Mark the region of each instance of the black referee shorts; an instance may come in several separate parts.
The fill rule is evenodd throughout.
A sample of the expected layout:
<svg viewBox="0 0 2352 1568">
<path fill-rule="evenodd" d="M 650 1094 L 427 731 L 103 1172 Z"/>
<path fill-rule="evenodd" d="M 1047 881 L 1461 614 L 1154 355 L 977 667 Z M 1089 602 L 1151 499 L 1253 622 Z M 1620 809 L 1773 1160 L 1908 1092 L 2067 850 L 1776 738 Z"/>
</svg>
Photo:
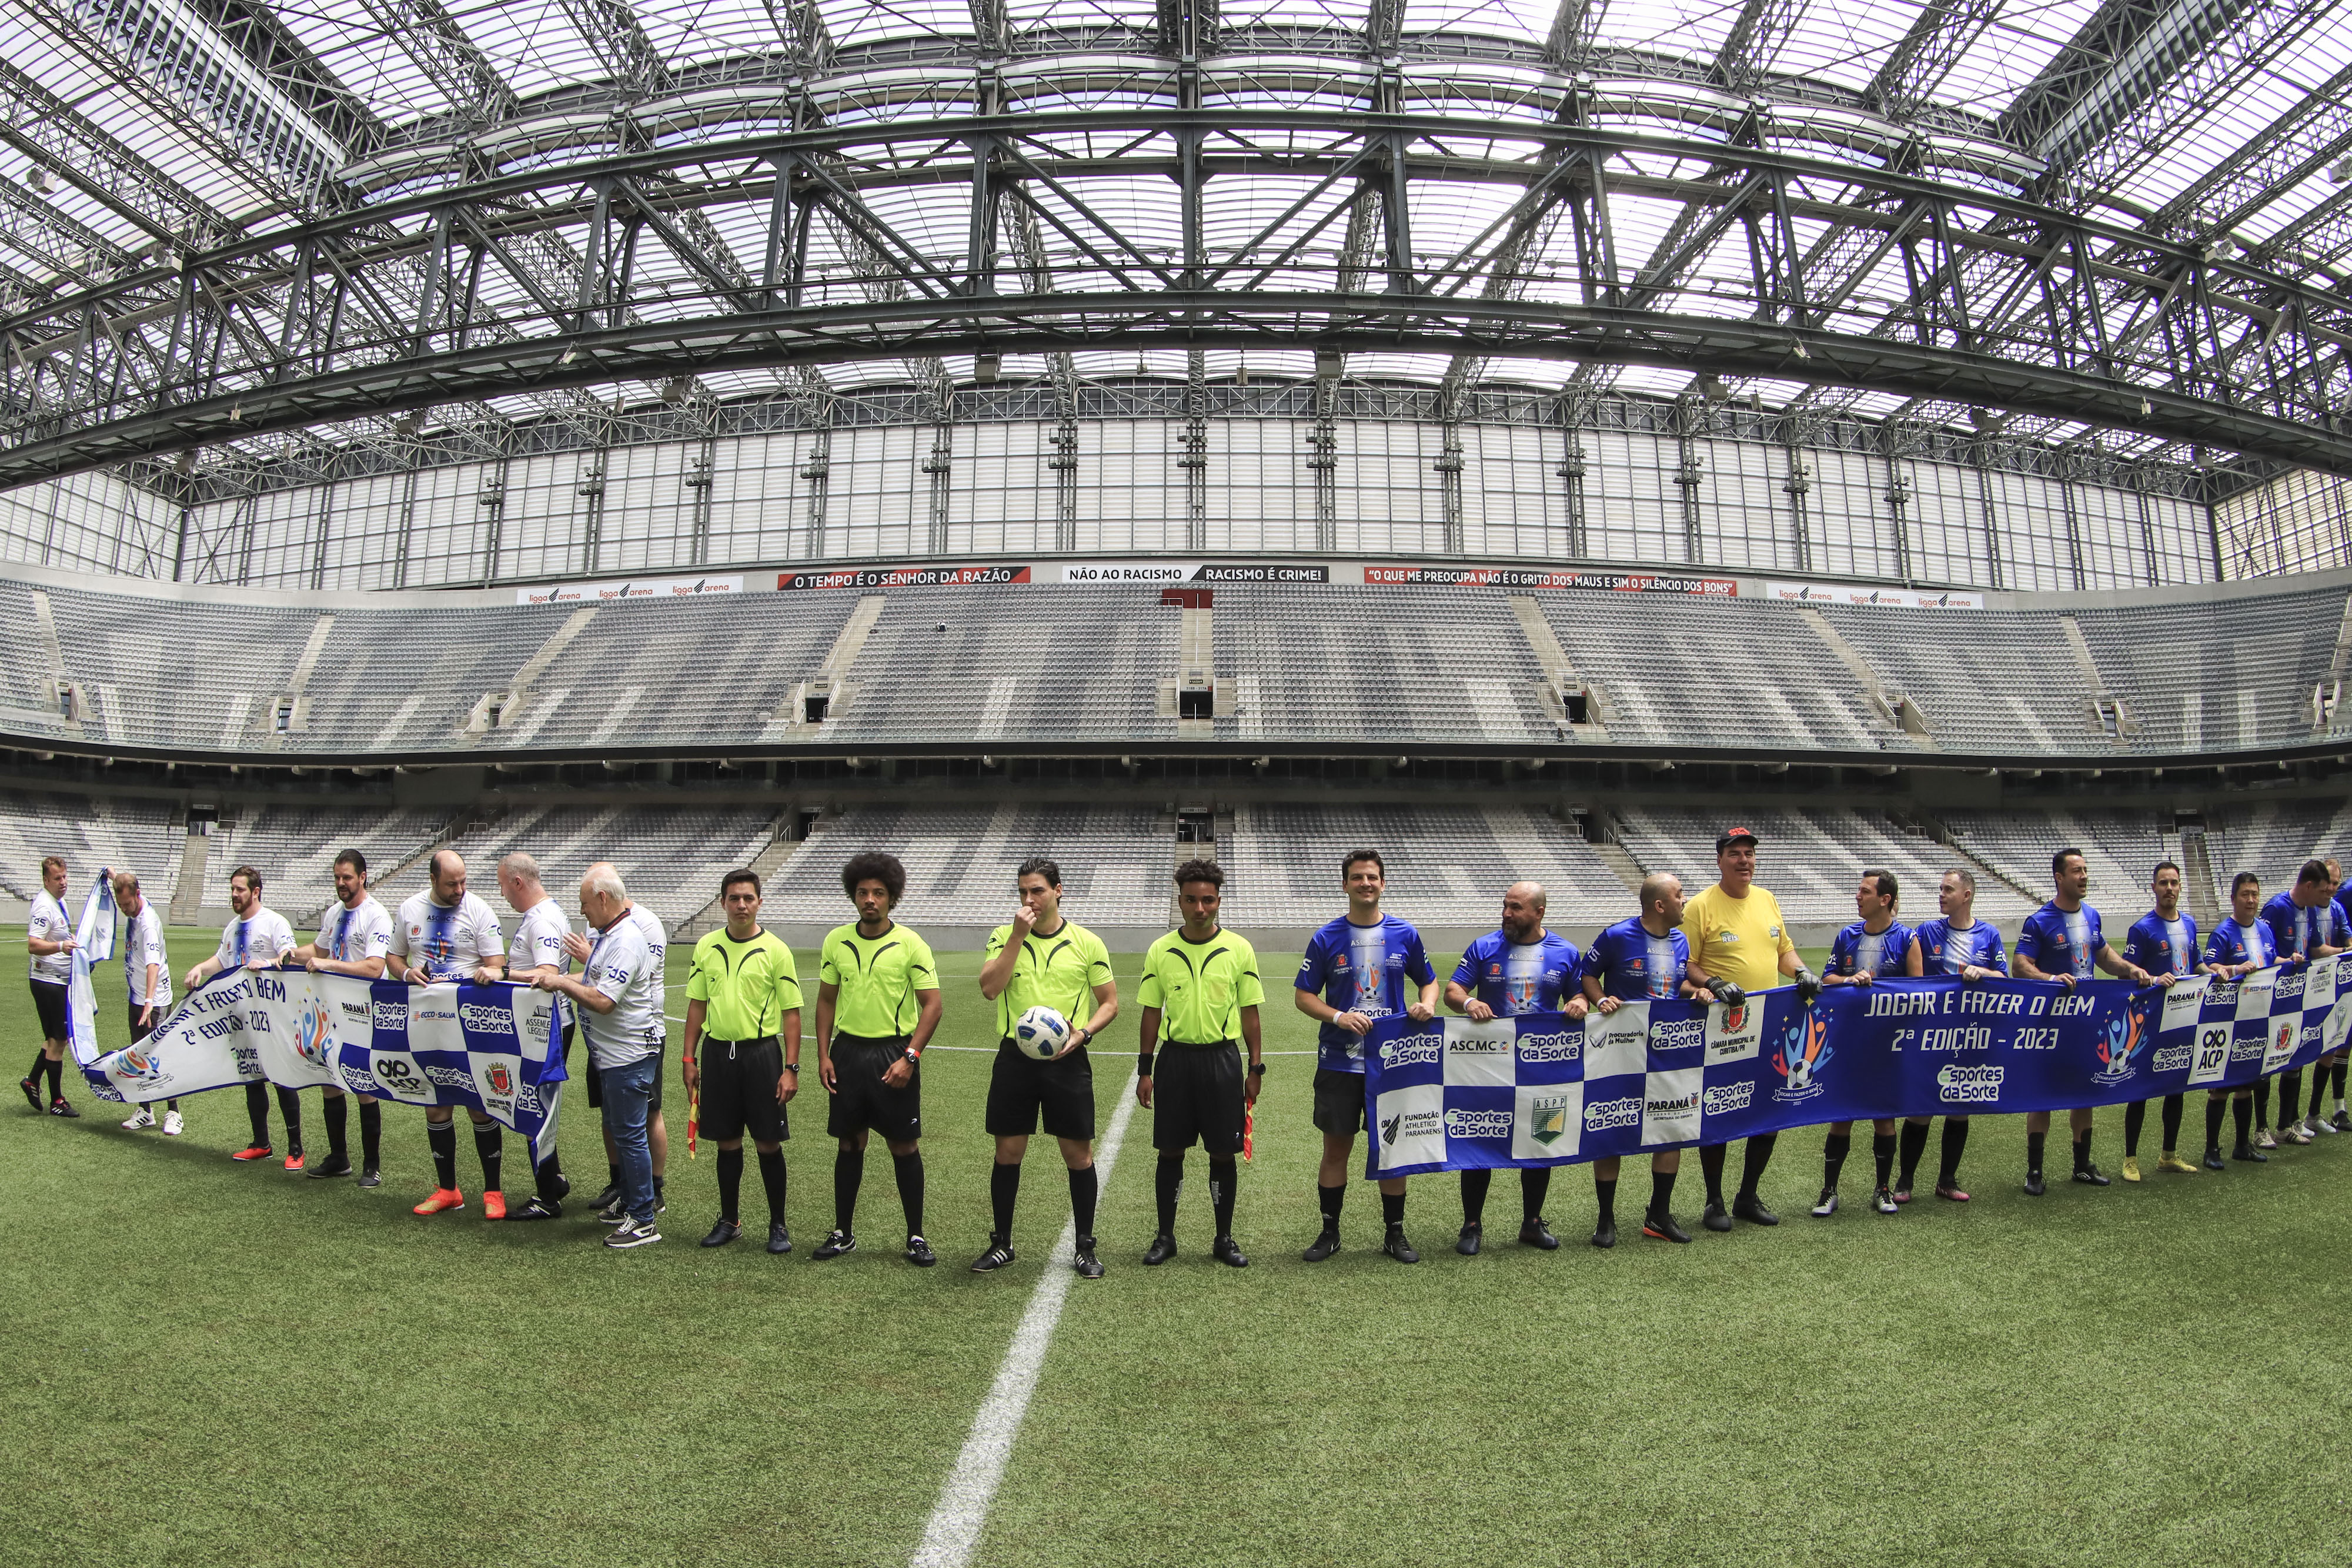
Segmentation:
<svg viewBox="0 0 2352 1568">
<path fill-rule="evenodd" d="M 719 1142 L 748 1136 L 757 1143 L 778 1143 L 790 1137 L 785 1108 L 776 1098 L 783 1067 L 781 1043 L 775 1037 L 731 1042 L 703 1039 L 700 1048 L 699 1134 Z"/>
<path fill-rule="evenodd" d="M 1326 1134 L 1352 1137 L 1363 1130 L 1366 1121 L 1366 1075 L 1320 1068 L 1315 1075 L 1313 1089 L 1313 1125 Z"/>
<path fill-rule="evenodd" d="M 893 1062 L 904 1059 L 906 1038 L 880 1039 L 835 1034 L 831 1055 L 835 1079 L 827 1118 L 828 1136 L 847 1138 L 869 1128 L 888 1143 L 912 1143 L 919 1137 L 920 1062 L 911 1063 L 911 1073 L 903 1087 L 892 1089 L 881 1080 Z"/>
<path fill-rule="evenodd" d="M 35 979 L 29 982 L 44 1040 L 65 1040 L 68 1033 L 68 987 L 62 983 Z"/>
<path fill-rule="evenodd" d="M 1153 1079 L 1154 1148 L 1165 1152 L 1182 1152 L 1198 1141 L 1211 1156 L 1233 1156 L 1242 1152 L 1245 1105 L 1242 1061 L 1238 1045 L 1230 1041 L 1209 1047 L 1172 1046 L 1163 1042 L 1155 1061 Z"/>
<path fill-rule="evenodd" d="M 1087 1048 L 1081 1044 L 1059 1060 L 1046 1062 L 1023 1053 L 1009 1038 L 1002 1040 L 993 1066 L 986 1106 L 985 1131 L 992 1136 L 1027 1136 L 1036 1132 L 1041 1114 L 1045 1134 L 1055 1137 L 1090 1142 L 1096 1136 L 1096 1108 L 1091 1065 Z"/>
</svg>

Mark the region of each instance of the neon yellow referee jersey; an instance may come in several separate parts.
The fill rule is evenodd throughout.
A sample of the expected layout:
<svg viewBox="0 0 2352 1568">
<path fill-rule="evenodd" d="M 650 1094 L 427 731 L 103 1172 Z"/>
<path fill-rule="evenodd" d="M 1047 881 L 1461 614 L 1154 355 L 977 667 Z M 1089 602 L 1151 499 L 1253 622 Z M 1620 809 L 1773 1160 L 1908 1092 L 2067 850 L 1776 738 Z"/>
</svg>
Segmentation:
<svg viewBox="0 0 2352 1568">
<path fill-rule="evenodd" d="M 898 924 L 879 937 L 865 937 L 853 922 L 837 927 L 827 935 L 820 953 L 819 980 L 838 987 L 834 1022 L 836 1032 L 874 1039 L 910 1036 L 920 1015 L 917 993 L 940 988 L 933 953 L 922 937 L 912 929 Z"/>
<path fill-rule="evenodd" d="M 1160 1039 L 1178 1044 L 1204 1045 L 1241 1040 L 1240 1009 L 1262 1005 L 1264 995 L 1256 955 L 1248 940 L 1223 929 L 1200 944 L 1188 940 L 1180 928 L 1158 938 L 1147 952 L 1139 996 L 1140 1006 L 1161 1010 Z"/>
<path fill-rule="evenodd" d="M 1032 1007 L 1042 1005 L 1053 1008 L 1070 1022 L 1074 1030 L 1094 1014 L 1093 988 L 1112 980 L 1112 969 L 1105 944 L 1088 930 L 1066 919 L 1049 937 L 1033 931 L 1024 941 L 1004 989 L 996 999 L 999 1037 L 1010 1037 L 1014 1021 Z M 1010 923 L 992 931 L 986 948 L 986 959 L 992 962 L 1007 946 L 1013 928 Z"/>
</svg>

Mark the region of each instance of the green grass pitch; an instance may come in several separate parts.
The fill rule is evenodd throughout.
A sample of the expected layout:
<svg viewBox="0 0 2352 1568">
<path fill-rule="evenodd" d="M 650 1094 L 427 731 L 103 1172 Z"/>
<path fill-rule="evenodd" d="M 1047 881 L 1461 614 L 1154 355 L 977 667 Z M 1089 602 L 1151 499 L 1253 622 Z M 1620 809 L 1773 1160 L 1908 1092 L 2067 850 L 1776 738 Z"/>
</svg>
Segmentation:
<svg viewBox="0 0 2352 1568">
<path fill-rule="evenodd" d="M 1588 1172 L 1557 1174 L 1549 1214 L 1567 1245 L 1547 1256 L 1514 1246 L 1515 1181 L 1496 1182 L 1486 1256 L 1458 1259 L 1454 1180 L 1416 1180 L 1408 1223 L 1426 1261 L 1406 1269 L 1380 1257 L 1374 1189 L 1350 1189 L 1345 1252 L 1318 1268 L 1297 1259 L 1317 1228 L 1308 1056 L 1275 1056 L 1239 1201 L 1246 1272 L 1209 1261 L 1205 1182 L 1196 1154 L 1173 1264 L 1139 1267 L 1152 1226 L 1148 1117 L 1138 1115 L 1102 1201 L 1104 1281 L 1074 1286 L 975 1560 L 988 1564 L 1873 1563 L 2330 1563 L 2346 1559 L 2348 1136 L 2220 1175 L 2155 1178 L 2141 1186 L 2022 1196 L 2020 1119 L 1981 1118 L 1968 1154 L 1968 1207 L 1921 1200 L 1895 1220 L 1867 1212 L 1867 1139 L 1848 1165 L 1845 1212 L 1824 1223 L 1803 1214 L 1821 1178 L 1817 1134 L 1784 1135 L 1765 1189 L 1782 1226 L 1594 1252 Z M 897 1200 L 886 1155 L 871 1155 L 861 1212 L 868 1250 L 820 1268 L 805 1259 L 830 1222 L 830 1157 L 814 1078 L 794 1107 L 791 1259 L 694 1246 L 715 1212 L 710 1150 L 689 1163 L 676 1098 L 665 1243 L 614 1256 L 584 1213 L 536 1228 L 407 1214 L 430 1184 L 421 1116 L 391 1111 L 380 1191 L 232 1165 L 247 1123 L 233 1091 L 193 1099 L 185 1138 L 131 1133 L 68 1075 L 79 1123 L 0 1110 L 0 1180 L 15 1220 L 0 1266 L 10 1354 L 0 1384 L 0 1563 L 900 1564 L 911 1552 L 1067 1212 L 1052 1141 L 1033 1142 L 1014 1269 L 986 1278 L 965 1270 L 987 1233 L 986 1054 L 950 1051 L 927 1062 L 926 1148 L 937 1270 L 917 1272 L 896 1257 Z M 973 954 L 950 954 L 944 1046 L 992 1044 Z M 1281 995 L 1294 958 L 1266 954 L 1268 1051 L 1309 1050 L 1312 1028 Z M 33 1011 L 21 981 L 0 988 L 12 1082 L 32 1053 Z M 1097 1054 L 1105 1128 L 1132 1059 Z M 574 1112 L 570 1165 L 599 1185 L 589 1119 Z M 2111 1175 L 2121 1166 L 2120 1109 L 2101 1113 L 2096 1152 Z M 100 975 L 100 1025 L 121 1030 L 119 970 Z M 1649 1174 L 1628 1161 L 1619 1218 L 1638 1217 Z M 1134 956 L 1126 956 L 1117 1041 L 1133 1041 Z M 1694 1160 L 1676 1208 L 1695 1230 L 1701 1197 Z M 211 934 L 177 931 L 180 967 L 209 949 Z"/>
</svg>

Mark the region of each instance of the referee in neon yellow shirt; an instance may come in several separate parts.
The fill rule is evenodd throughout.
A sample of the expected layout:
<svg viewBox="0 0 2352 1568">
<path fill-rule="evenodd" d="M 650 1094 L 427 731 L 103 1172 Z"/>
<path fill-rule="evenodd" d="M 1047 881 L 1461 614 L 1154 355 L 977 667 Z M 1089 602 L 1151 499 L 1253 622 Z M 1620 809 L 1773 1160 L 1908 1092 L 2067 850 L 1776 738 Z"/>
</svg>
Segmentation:
<svg viewBox="0 0 2352 1568">
<path fill-rule="evenodd" d="M 1794 979 L 1801 998 L 1809 1002 L 1821 992 L 1820 982 L 1801 962 L 1774 894 L 1754 884 L 1758 838 L 1748 828 L 1735 825 L 1719 835 L 1717 845 L 1719 881 L 1686 901 L 1681 924 L 1690 949 L 1685 977 L 1730 1009 L 1745 1005 L 1747 992 L 1770 988 L 1785 977 Z M 1761 1226 L 1777 1226 L 1779 1218 L 1763 1205 L 1756 1190 L 1774 1149 L 1777 1134 L 1764 1134 L 1748 1139 L 1740 1188 L 1727 1212 L 1722 1198 L 1726 1145 L 1703 1145 L 1699 1155 L 1708 1194 L 1703 1222 L 1709 1231 L 1729 1231 L 1735 1216 Z"/>
<path fill-rule="evenodd" d="M 789 1136 L 786 1105 L 798 1091 L 802 998 L 793 955 L 782 940 L 758 924 L 763 892 L 757 872 L 742 869 L 727 873 L 720 890 L 727 925 L 702 936 L 693 948 L 682 1051 L 683 1081 L 690 1094 L 699 1093 L 699 1128 L 715 1141 L 721 1213 L 701 1245 L 709 1249 L 733 1242 L 740 1233 L 740 1197 L 745 1133 L 754 1140 L 770 1216 L 768 1252 L 782 1256 L 793 1249 L 785 1217 L 786 1171 L 781 1145 Z"/>
<path fill-rule="evenodd" d="M 1238 1155 L 1242 1150 L 1246 1109 L 1258 1096 L 1264 1071 L 1259 1011 L 1265 994 L 1253 946 L 1218 925 L 1223 873 L 1215 862 L 1197 859 L 1185 862 L 1174 873 L 1184 924 L 1154 942 L 1147 953 L 1138 998 L 1142 1007 L 1137 1094 L 1139 1105 L 1153 1111 L 1159 1233 L 1141 1261 L 1156 1267 L 1176 1255 L 1173 1230 L 1186 1152 L 1198 1140 L 1207 1154 L 1215 1233 L 1211 1255 L 1236 1270 L 1249 1263 L 1232 1236 Z M 1248 1067 L 1244 1075 L 1238 1041 L 1246 1044 Z"/>
<path fill-rule="evenodd" d="M 835 1176 L 835 1227 L 811 1257 L 829 1261 L 855 1249 L 854 1218 L 869 1132 L 880 1132 L 891 1154 L 908 1231 L 905 1257 L 917 1267 L 931 1267 L 937 1258 L 922 1233 L 924 1169 L 919 1145 L 920 1124 L 919 1059 L 940 1024 L 943 1009 L 933 953 L 919 935 L 892 919 L 906 882 L 903 863 L 887 852 L 867 852 L 853 856 L 843 868 L 842 883 L 859 917 L 829 932 L 821 950 L 817 1021 L 820 1077 L 831 1098 L 827 1133 L 838 1140 Z"/>
<path fill-rule="evenodd" d="M 1103 1277 L 1093 1232 L 1098 1189 L 1092 1152 L 1097 1107 L 1088 1045 L 1118 1016 L 1118 1001 L 1108 951 L 1098 936 L 1061 915 L 1061 872 L 1055 861 L 1037 856 L 1023 862 L 1015 873 L 1019 904 L 1011 922 L 992 931 L 978 981 L 982 994 L 994 1002 L 1001 1041 L 992 1068 L 984 1125 L 996 1141 L 991 1186 L 995 1226 L 989 1248 L 971 1265 L 974 1272 L 990 1272 L 1015 1261 L 1011 1237 L 1023 1160 L 1041 1117 L 1046 1133 L 1056 1138 L 1066 1164 L 1076 1239 L 1073 1268 L 1084 1279 Z M 1042 1061 L 1019 1051 L 1013 1038 L 1014 1023 L 1034 1006 L 1050 1007 L 1071 1024 L 1069 1038 L 1057 1056 Z"/>
</svg>

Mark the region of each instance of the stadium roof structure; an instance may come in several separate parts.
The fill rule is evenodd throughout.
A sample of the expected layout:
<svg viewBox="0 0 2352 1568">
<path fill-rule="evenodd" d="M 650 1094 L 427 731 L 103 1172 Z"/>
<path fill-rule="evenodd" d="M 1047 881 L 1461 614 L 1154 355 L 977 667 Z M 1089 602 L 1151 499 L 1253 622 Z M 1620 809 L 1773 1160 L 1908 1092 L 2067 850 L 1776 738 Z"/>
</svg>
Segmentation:
<svg viewBox="0 0 2352 1568">
<path fill-rule="evenodd" d="M 2260 476 L 2286 465 L 2352 473 L 2352 0 L 10 0 L 0 18 L 0 486 L 107 466 L 167 493 L 211 468 L 291 464 L 434 432 L 492 444 L 520 426 L 577 428 L 587 444 L 629 407 L 783 400 L 822 411 L 835 392 L 896 383 L 946 420 L 961 390 L 1027 383 L 1071 410 L 1089 382 L 1150 382 L 1196 419 L 1211 376 L 1295 381 L 1328 404 L 1339 380 L 1424 388 L 1449 412 L 1484 387 L 1557 395 L 1568 419 L 1609 391 L 1980 432 Z"/>
</svg>

